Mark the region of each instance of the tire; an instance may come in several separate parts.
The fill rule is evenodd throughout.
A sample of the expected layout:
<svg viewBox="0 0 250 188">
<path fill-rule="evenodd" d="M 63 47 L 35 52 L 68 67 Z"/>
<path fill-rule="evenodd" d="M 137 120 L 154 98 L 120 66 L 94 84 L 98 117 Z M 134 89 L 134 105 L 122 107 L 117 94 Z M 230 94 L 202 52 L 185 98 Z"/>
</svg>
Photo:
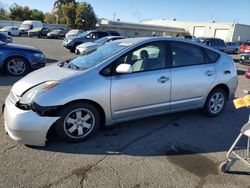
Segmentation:
<svg viewBox="0 0 250 188">
<path fill-rule="evenodd" d="M 206 116 L 210 117 L 214 117 L 219 115 L 224 109 L 226 101 L 226 95 L 224 90 L 219 88 L 212 90 L 208 96 L 204 108 L 203 106 L 203 111 Z"/>
<path fill-rule="evenodd" d="M 224 173 L 228 173 L 230 169 L 231 165 L 231 161 L 229 160 L 225 161 L 220 164 L 220 170 Z"/>
<path fill-rule="evenodd" d="M 94 134 L 99 127 L 100 125 L 100 121 L 101 119 L 100 114 L 96 107 L 94 105 L 87 103 L 80 102 L 76 103 L 70 104 L 64 107 L 60 112 L 60 118 L 56 126 L 56 131 L 59 137 L 64 140 L 72 142 L 81 142 L 86 140 Z"/>
<path fill-rule="evenodd" d="M 238 49 L 235 49 L 233 53 L 233 54 L 237 54 L 238 53 Z"/>
<path fill-rule="evenodd" d="M 9 34 L 7 35 L 12 36 L 10 32 L 7 33 Z"/>
<path fill-rule="evenodd" d="M 8 74 L 14 76 L 21 76 L 26 75 L 29 71 L 29 64 L 27 60 L 22 57 L 16 56 L 14 56 L 9 58 L 5 61 L 4 66 L 4 71 Z"/>
</svg>

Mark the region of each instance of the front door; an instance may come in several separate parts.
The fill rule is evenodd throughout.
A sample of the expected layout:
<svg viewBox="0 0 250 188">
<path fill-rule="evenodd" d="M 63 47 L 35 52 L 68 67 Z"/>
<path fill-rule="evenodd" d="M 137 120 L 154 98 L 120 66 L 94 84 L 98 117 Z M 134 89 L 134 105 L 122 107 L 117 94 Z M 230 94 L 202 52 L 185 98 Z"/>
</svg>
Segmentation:
<svg viewBox="0 0 250 188">
<path fill-rule="evenodd" d="M 133 72 L 129 74 L 121 74 L 112 76 L 111 89 L 111 104 L 112 116 L 114 120 L 129 119 L 146 116 L 150 114 L 156 114 L 168 111 L 170 107 L 170 85 L 171 87 L 170 69 L 166 68 L 167 60 L 165 43 L 151 43 L 138 48 L 130 52 L 116 61 L 117 65 L 124 63 L 130 64 L 133 68 Z"/>
</svg>

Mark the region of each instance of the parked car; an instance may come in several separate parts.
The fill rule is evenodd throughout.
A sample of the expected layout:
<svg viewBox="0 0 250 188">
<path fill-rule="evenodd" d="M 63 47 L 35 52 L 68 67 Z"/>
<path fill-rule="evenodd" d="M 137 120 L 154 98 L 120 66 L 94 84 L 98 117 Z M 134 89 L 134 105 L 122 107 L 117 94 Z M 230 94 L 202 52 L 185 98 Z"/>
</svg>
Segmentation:
<svg viewBox="0 0 250 188">
<path fill-rule="evenodd" d="M 26 20 L 24 21 L 23 21 L 19 28 L 20 35 L 27 35 L 29 30 L 31 30 L 35 28 L 41 28 L 43 27 L 43 23 L 41 21 L 33 20 Z"/>
<path fill-rule="evenodd" d="M 28 36 L 31 37 L 36 36 L 40 38 L 43 37 L 47 37 L 47 34 L 51 31 L 47 28 L 35 28 L 33 29 L 28 31 Z"/>
<path fill-rule="evenodd" d="M 250 53 L 250 41 L 247 41 L 243 43 L 239 48 L 239 53 Z"/>
<path fill-rule="evenodd" d="M 1 34 L 2 33 L 6 33 L 7 35 L 14 36 L 19 36 L 20 33 L 19 32 L 18 27 L 14 26 L 6 26 L 0 29 Z"/>
<path fill-rule="evenodd" d="M 69 141 L 80 142 L 91 137 L 101 124 L 108 126 L 119 122 L 167 113 L 193 109 L 201 109 L 207 115 L 211 117 L 217 116 L 223 111 L 226 101 L 233 98 L 237 87 L 237 71 L 233 59 L 226 54 L 209 47 L 183 39 L 152 37 L 150 38 L 133 38 L 114 41 L 98 47 L 90 52 L 67 61 L 52 65 L 36 71 L 23 78 L 13 85 L 10 93 L 5 102 L 4 114 L 5 130 L 11 138 L 19 142 L 30 145 L 45 146 L 47 131 L 55 129 L 59 137 Z"/>
<path fill-rule="evenodd" d="M 8 35 L 5 34 L 7 33 L 1 33 L 0 31 L 0 41 L 6 43 L 12 43 L 12 37 Z"/>
<path fill-rule="evenodd" d="M 108 42 L 121 39 L 122 39 L 126 38 L 122 36 L 106 36 L 108 37 L 104 37 L 93 42 L 89 42 L 81 44 L 77 46 L 75 51 L 77 55 L 78 54 L 82 54 L 87 51 L 97 48 L 97 47 L 102 45 Z"/>
<path fill-rule="evenodd" d="M 199 42 L 206 45 L 214 48 L 223 52 L 225 52 L 225 51 L 227 47 L 224 41 L 224 40 L 216 38 L 211 38 L 199 37 L 201 38 L 196 38 L 192 40 L 198 42 Z"/>
<path fill-rule="evenodd" d="M 14 44 L 10 43 L 6 43 L 0 42 L 0 70 L 5 72 L 8 74 L 15 76 L 19 76 L 27 74 L 31 69 L 37 69 L 45 66 L 46 61 L 45 58 L 44 54 L 39 50 L 33 47 L 21 45 Z"/>
<path fill-rule="evenodd" d="M 243 64 L 250 65 L 250 53 L 243 53 L 245 54 L 240 54 L 240 58 L 239 62 Z"/>
<path fill-rule="evenodd" d="M 66 33 L 65 38 L 67 38 L 71 36 L 75 36 L 80 34 L 84 32 L 85 31 L 77 29 L 74 29 L 70 30 L 70 31 Z"/>
<path fill-rule="evenodd" d="M 239 45 L 237 43 L 233 42 L 227 42 L 226 45 L 226 47 L 224 51 L 227 53 L 233 54 L 237 54 L 239 50 Z"/>
<path fill-rule="evenodd" d="M 62 29 L 54 29 L 54 30 L 48 33 L 47 36 L 49 38 L 59 39 L 60 38 L 64 38 L 66 33 L 66 30 Z"/>
<path fill-rule="evenodd" d="M 71 52 L 75 52 L 76 46 L 77 46 L 83 43 L 88 42 L 92 42 L 98 39 L 108 36 L 119 36 L 119 33 L 115 31 L 96 30 L 95 30 L 90 30 L 76 36 L 65 38 L 62 44 L 65 48 L 70 50 Z"/>
</svg>

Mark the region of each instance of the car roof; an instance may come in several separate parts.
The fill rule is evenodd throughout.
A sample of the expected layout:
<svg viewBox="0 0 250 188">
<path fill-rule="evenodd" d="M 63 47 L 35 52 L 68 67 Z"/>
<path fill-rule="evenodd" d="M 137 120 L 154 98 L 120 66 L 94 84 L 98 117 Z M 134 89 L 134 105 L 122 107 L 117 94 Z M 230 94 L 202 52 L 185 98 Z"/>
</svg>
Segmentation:
<svg viewBox="0 0 250 188">
<path fill-rule="evenodd" d="M 212 51 L 214 51 L 220 54 L 222 53 L 221 51 L 217 50 L 214 48 L 208 46 L 201 43 L 197 43 L 197 42 L 185 39 L 172 37 L 139 37 L 137 38 L 130 38 L 120 39 L 119 42 L 121 43 L 125 43 L 129 44 L 130 43 L 134 45 L 136 44 L 140 44 L 154 42 L 166 41 L 173 42 L 182 42 L 195 45 L 198 46 L 208 49 Z"/>
</svg>

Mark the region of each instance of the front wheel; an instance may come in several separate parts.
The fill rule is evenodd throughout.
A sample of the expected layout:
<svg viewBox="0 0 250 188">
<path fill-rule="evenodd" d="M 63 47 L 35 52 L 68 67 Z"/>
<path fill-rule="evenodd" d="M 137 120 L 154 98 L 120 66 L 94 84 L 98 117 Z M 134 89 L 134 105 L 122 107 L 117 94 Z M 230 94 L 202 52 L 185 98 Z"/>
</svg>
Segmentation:
<svg viewBox="0 0 250 188">
<path fill-rule="evenodd" d="M 13 57 L 12 57 L 6 60 L 5 64 L 4 65 L 4 69 L 6 73 L 11 75 L 14 76 L 22 76 L 28 73 L 29 71 L 29 66 L 27 60 L 24 59 L 24 58 L 16 56 L 15 56 Z"/>
<path fill-rule="evenodd" d="M 214 117 L 220 114 L 223 110 L 225 106 L 226 99 L 226 95 L 224 90 L 219 88 L 214 90 L 208 95 L 204 108 L 203 106 L 203 111 L 205 114 L 206 115 L 210 117 Z"/>
<path fill-rule="evenodd" d="M 100 125 L 100 116 L 99 112 L 96 108 L 96 107 L 91 104 L 87 103 L 80 102 L 78 103 L 74 103 L 69 105 L 62 109 L 60 113 L 61 118 L 59 120 L 56 126 L 56 131 L 59 136 L 60 137 L 65 140 L 72 142 L 81 142 L 86 140 L 93 135 Z"/>
</svg>

